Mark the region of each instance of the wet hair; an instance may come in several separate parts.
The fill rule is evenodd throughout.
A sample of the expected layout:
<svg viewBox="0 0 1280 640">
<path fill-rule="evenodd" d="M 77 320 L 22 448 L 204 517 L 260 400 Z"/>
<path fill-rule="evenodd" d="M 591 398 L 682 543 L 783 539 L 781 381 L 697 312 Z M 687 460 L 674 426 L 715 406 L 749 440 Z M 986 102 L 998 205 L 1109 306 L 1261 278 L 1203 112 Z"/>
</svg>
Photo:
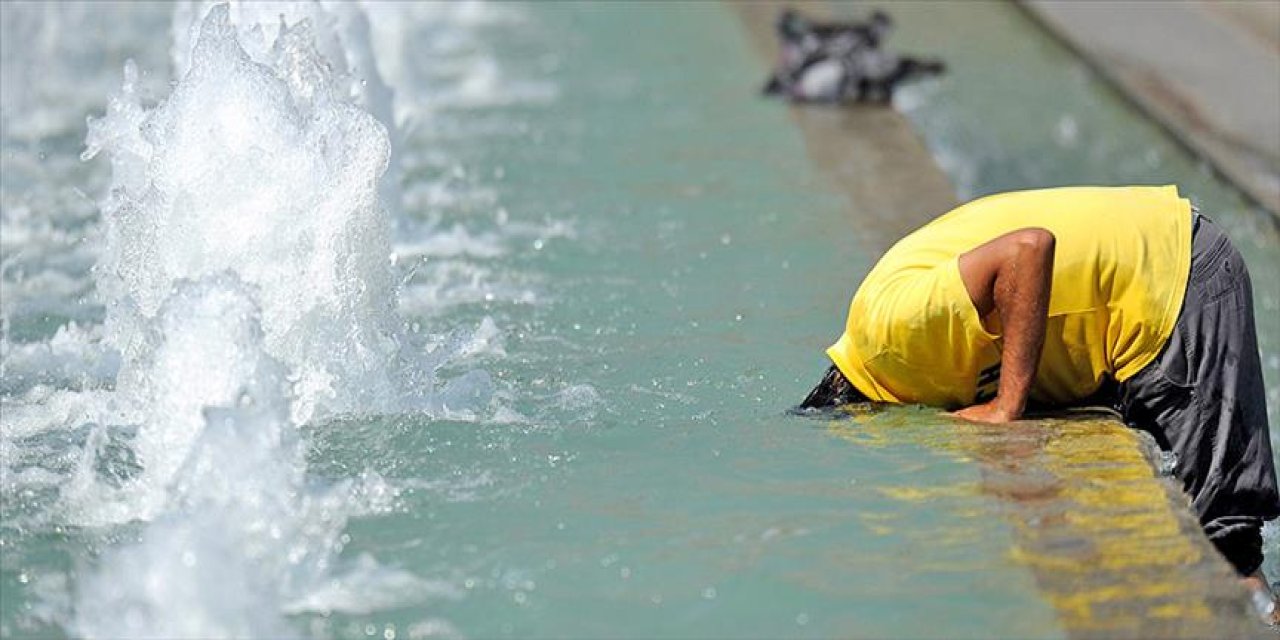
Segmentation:
<svg viewBox="0 0 1280 640">
<path fill-rule="evenodd" d="M 828 408 L 853 403 L 870 401 L 867 397 L 853 386 L 836 366 L 832 365 L 826 372 L 821 380 L 809 393 L 799 406 L 800 409 L 817 409 Z"/>
</svg>

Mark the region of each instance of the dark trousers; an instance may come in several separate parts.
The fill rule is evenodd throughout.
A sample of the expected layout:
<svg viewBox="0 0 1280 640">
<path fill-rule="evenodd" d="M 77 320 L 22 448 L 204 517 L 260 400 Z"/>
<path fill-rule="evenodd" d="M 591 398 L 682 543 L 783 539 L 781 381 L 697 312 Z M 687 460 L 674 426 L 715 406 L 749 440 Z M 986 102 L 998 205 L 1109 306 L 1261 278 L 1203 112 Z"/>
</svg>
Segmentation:
<svg viewBox="0 0 1280 640">
<path fill-rule="evenodd" d="M 1218 226 L 1196 213 L 1190 276 L 1186 295 L 1174 332 L 1158 358 L 1120 386 L 1120 409 L 1128 424 L 1151 432 L 1164 450 L 1172 452 L 1176 460 L 1173 473 L 1182 483 L 1208 537 L 1243 576 L 1253 572 L 1262 564 L 1261 524 L 1280 515 L 1280 506 L 1265 404 L 1265 391 L 1254 323 L 1251 281 L 1241 256 Z"/>
</svg>

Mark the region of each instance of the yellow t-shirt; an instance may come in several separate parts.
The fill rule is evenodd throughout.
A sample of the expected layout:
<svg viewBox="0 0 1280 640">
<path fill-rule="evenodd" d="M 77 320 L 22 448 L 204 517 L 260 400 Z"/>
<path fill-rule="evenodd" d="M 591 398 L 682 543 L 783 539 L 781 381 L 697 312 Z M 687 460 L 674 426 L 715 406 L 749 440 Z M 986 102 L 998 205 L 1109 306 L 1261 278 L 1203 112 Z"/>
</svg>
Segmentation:
<svg viewBox="0 0 1280 640">
<path fill-rule="evenodd" d="M 1191 208 L 1173 186 L 1157 187 L 1071 187 L 1008 193 L 986 197 L 958 207 L 909 235 L 892 247 L 866 277 L 851 302 L 845 334 L 826 352 L 851 383 L 872 400 L 952 407 L 968 406 L 996 395 L 1002 343 L 995 314 L 989 315 L 985 329 L 960 278 L 958 256 L 1007 232 L 1030 227 L 1046 228 L 1057 237 L 1045 342 L 1030 397 L 1039 403 L 1064 404 L 1085 398 L 1098 389 L 1106 375 L 1123 382 L 1154 359 L 1170 336 L 1181 307 L 1190 269 Z"/>
</svg>

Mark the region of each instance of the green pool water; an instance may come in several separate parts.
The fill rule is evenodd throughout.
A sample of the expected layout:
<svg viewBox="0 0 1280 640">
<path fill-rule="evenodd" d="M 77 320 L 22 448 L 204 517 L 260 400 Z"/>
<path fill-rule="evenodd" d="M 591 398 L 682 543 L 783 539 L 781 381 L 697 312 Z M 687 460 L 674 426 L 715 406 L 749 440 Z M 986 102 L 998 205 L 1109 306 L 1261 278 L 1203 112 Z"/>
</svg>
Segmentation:
<svg viewBox="0 0 1280 640">
<path fill-rule="evenodd" d="M 847 296 L 873 257 L 855 252 L 843 206 L 810 165 L 785 107 L 753 97 L 761 67 L 730 10 L 709 5 L 529 7 L 533 33 L 494 45 L 496 57 L 515 66 L 552 51 L 557 99 L 549 107 L 446 111 L 420 140 L 423 147 L 446 146 L 471 170 L 504 175 L 491 185 L 512 219 L 573 221 L 574 239 L 549 239 L 540 250 L 518 252 L 495 267 L 532 279 L 542 299 L 536 304 L 482 304 L 448 311 L 450 321 L 487 315 L 508 332 L 505 355 L 483 364 L 511 389 L 513 409 L 534 419 L 522 425 L 424 424 L 401 420 L 314 429 L 316 465 L 374 463 L 390 476 L 487 479 L 463 500 L 424 491 L 404 496 L 404 512 L 353 523 L 348 551 L 395 558 L 420 575 L 450 576 L 465 589 L 462 598 L 425 607 L 469 636 L 904 636 L 1057 635 L 1053 610 L 1037 597 L 1028 573 L 1007 556 L 1011 527 L 985 510 L 988 499 L 967 490 L 940 499 L 900 521 L 902 505 L 877 490 L 885 486 L 967 486 L 977 478 L 975 466 L 909 438 L 877 451 L 831 436 L 824 421 L 785 415 L 824 367 L 821 348 L 840 324 Z M 485 120 L 517 124 L 518 134 L 466 135 Z M 415 610 L 372 615 L 375 626 L 413 624 Z M 926 411 L 903 413 L 901 423 L 927 425 L 941 420 Z M 587 385 L 595 392 L 584 406 L 564 394 Z M 478 213 L 460 209 L 446 214 L 469 224 Z"/>
<path fill-rule="evenodd" d="M 399 425 L 386 440 L 387 456 L 424 475 L 443 462 L 462 478 L 482 472 L 492 481 L 468 500 L 442 503 L 433 494 L 408 496 L 409 512 L 353 526 L 353 545 L 383 557 L 406 538 L 422 542 L 409 567 L 426 575 L 457 574 L 467 592 L 461 600 L 435 605 L 441 617 L 474 635 L 1056 637 L 1065 633 L 1058 614 L 1014 553 L 1016 533 L 1001 496 L 975 490 L 983 465 L 942 445 L 952 424 L 925 409 L 890 412 L 877 418 L 895 426 L 879 444 L 839 437 L 828 422 L 785 415 L 825 366 L 821 351 L 841 325 L 849 293 L 876 256 L 862 252 L 845 203 L 810 164 L 784 106 L 752 98 L 762 70 L 730 11 L 719 5 L 665 6 L 530 7 L 535 32 L 494 46 L 504 63 L 530 66 L 550 49 L 557 98 L 550 106 L 494 112 L 447 111 L 424 147 L 445 143 L 475 172 L 503 168 L 496 198 L 516 216 L 572 220 L 576 235 L 504 264 L 545 285 L 546 301 L 531 305 L 483 305 L 449 315 L 486 314 L 516 331 L 490 370 L 511 385 L 515 410 L 539 418 L 528 426 Z M 1190 191 L 1245 221 L 1256 214 L 1199 169 L 1008 7 L 984 6 L 961 12 L 975 37 L 940 41 L 928 24 L 952 24 L 933 5 L 901 9 L 901 47 L 937 52 L 959 70 L 944 82 L 918 89 L 920 103 L 908 111 L 935 149 L 964 134 L 990 137 L 942 165 L 971 172 L 952 174 L 963 196 L 1061 182 L 1192 181 Z M 1086 126 L 1131 135 L 1133 150 L 1094 151 L 1058 147 L 1032 116 L 1003 133 L 972 85 L 998 68 L 974 41 L 983 28 L 1007 35 L 1006 46 L 1032 48 L 1039 57 L 989 53 L 1019 59 L 1021 78 L 1060 74 L 1078 103 L 1053 102 Z M 464 136 L 482 118 L 524 123 L 520 135 Z M 587 384 L 598 394 L 589 408 L 544 398 Z M 361 437 L 322 429 L 316 441 L 350 443 Z M 1142 175 L 1131 166 L 1152 150 L 1165 155 Z M 341 458 L 342 445 L 318 446 L 317 460 Z M 900 499 L 903 487 L 927 492 L 917 503 Z M 426 441 L 435 454 L 428 460 L 410 461 Z M 1035 172 L 1030 156 L 1050 156 L 1049 167 Z M 1127 168 L 1108 174 L 1103 162 Z"/>
</svg>

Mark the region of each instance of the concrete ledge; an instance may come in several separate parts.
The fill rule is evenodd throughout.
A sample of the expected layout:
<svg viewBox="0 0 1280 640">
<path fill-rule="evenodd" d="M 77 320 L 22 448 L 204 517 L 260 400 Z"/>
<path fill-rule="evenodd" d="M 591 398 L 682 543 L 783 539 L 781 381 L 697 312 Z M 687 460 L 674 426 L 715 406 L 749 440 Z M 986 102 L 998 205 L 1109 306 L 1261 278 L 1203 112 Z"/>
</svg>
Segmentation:
<svg viewBox="0 0 1280 640">
<path fill-rule="evenodd" d="M 979 480 L 972 486 L 912 486 L 880 488 L 904 510 L 941 509 L 958 493 L 988 496 L 994 505 L 979 517 L 1005 519 L 1014 529 L 1008 558 L 1029 570 L 1042 598 L 1056 610 L 1061 630 L 1068 638 L 1275 638 L 1253 615 L 1246 591 L 1200 529 L 1177 482 L 1156 472 L 1159 452 L 1151 438 L 1101 414 L 1064 415 L 1001 425 L 939 424 L 909 425 L 873 409 L 868 413 L 851 412 L 851 419 L 832 421 L 828 428 L 832 435 L 871 449 L 912 444 L 952 454 L 976 464 Z"/>
<path fill-rule="evenodd" d="M 1236 5 L 1196 1 L 1176 2 L 1020 0 L 1019 5 L 1038 22 L 1061 39 L 1138 106 L 1261 206 L 1280 217 L 1280 5 Z"/>
</svg>

